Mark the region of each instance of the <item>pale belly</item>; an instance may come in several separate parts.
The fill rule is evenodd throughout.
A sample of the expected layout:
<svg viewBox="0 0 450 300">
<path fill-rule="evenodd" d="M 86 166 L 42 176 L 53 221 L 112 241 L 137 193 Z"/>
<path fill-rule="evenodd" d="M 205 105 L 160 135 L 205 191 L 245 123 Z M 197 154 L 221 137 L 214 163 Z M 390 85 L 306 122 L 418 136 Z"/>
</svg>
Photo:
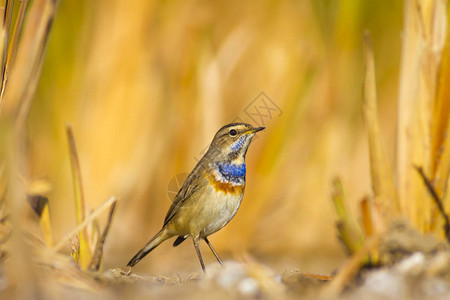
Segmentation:
<svg viewBox="0 0 450 300">
<path fill-rule="evenodd" d="M 210 187 L 197 199 L 184 204 L 177 215 L 173 219 L 170 227 L 175 231 L 177 235 L 190 235 L 194 236 L 198 235 L 202 238 L 216 232 L 225 226 L 235 215 L 240 205 L 244 193 L 235 194 L 233 193 L 226 193 L 219 191 L 215 191 L 213 187 Z"/>
</svg>

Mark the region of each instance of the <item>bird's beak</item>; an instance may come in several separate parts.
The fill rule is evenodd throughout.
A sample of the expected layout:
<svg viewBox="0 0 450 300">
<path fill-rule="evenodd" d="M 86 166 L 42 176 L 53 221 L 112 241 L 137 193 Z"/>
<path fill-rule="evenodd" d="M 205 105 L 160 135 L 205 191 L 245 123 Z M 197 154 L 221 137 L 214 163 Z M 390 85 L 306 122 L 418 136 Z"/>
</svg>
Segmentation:
<svg viewBox="0 0 450 300">
<path fill-rule="evenodd" d="M 251 133 L 255 133 L 261 131 L 265 129 L 265 127 L 256 127 L 258 128 L 253 128 L 249 130 Z"/>
</svg>

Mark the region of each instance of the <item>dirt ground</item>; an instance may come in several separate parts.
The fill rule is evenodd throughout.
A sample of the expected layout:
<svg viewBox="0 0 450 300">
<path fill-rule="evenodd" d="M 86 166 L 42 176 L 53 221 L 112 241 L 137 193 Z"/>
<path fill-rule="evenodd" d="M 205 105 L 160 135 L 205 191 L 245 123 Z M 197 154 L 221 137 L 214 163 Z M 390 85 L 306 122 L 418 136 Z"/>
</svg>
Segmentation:
<svg viewBox="0 0 450 300">
<path fill-rule="evenodd" d="M 110 269 L 100 273 L 83 273 L 70 258 L 63 255 L 41 260 L 36 268 L 41 278 L 35 278 L 34 284 L 28 284 L 19 289 L 15 288 L 5 277 L 0 278 L 1 295 L 11 297 L 37 295 L 41 298 L 90 299 L 106 298 L 111 299 L 161 299 L 203 299 L 207 298 L 222 299 L 238 298 L 257 299 L 289 299 L 293 298 L 312 299 L 322 298 L 353 299 L 450 299 L 450 248 L 447 243 L 437 241 L 434 237 L 421 235 L 402 222 L 397 222 L 391 226 L 385 236 L 381 238 L 377 246 L 378 266 L 366 265 L 358 269 L 357 273 L 349 276 L 339 292 L 329 289 L 341 268 L 329 275 L 310 274 L 298 269 L 291 269 L 278 274 L 267 266 L 252 260 L 245 263 L 234 261 L 226 261 L 224 269 L 217 263 L 207 265 L 207 273 L 179 274 L 171 276 L 145 276 L 135 273 L 131 270 Z"/>
</svg>

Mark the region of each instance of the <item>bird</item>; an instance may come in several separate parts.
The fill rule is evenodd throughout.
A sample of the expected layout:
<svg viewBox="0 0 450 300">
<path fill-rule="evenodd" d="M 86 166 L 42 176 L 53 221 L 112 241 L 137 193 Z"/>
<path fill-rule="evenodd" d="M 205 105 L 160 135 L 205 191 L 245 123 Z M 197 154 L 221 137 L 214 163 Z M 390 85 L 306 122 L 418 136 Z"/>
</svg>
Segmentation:
<svg viewBox="0 0 450 300">
<path fill-rule="evenodd" d="M 246 168 L 245 157 L 250 144 L 256 133 L 266 128 L 264 127 L 255 127 L 246 123 L 229 123 L 218 130 L 205 154 L 198 162 L 186 179 L 175 197 L 165 217 L 162 229 L 146 243 L 146 245 L 126 264 L 130 268 L 134 266 L 150 252 L 167 239 L 177 236 L 172 247 L 177 246 L 191 236 L 203 273 L 207 273 L 199 247 L 200 240 L 204 240 L 220 264 L 224 266 L 223 262 L 208 239 L 210 235 L 218 231 L 228 224 L 235 215 L 241 203 L 244 193 L 246 181 Z"/>
</svg>

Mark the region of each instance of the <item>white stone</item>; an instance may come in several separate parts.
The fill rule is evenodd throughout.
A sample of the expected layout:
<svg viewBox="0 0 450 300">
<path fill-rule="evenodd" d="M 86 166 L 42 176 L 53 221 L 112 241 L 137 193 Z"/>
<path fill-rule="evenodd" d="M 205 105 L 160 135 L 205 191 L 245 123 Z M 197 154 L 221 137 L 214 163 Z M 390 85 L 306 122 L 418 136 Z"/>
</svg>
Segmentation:
<svg viewBox="0 0 450 300">
<path fill-rule="evenodd" d="M 247 278 L 242 279 L 239 284 L 238 287 L 239 292 L 244 295 L 256 295 L 259 289 L 259 287 L 258 283 L 255 279 L 247 277 Z"/>
<path fill-rule="evenodd" d="M 411 276 L 412 275 L 417 275 L 424 271 L 425 263 L 425 258 L 424 254 L 420 252 L 417 252 L 412 255 L 404 259 L 399 263 L 396 265 L 395 270 L 401 273 L 402 274 Z"/>
<path fill-rule="evenodd" d="M 401 276 L 387 270 L 378 270 L 370 273 L 366 279 L 363 288 L 364 289 L 373 294 L 394 299 L 396 297 L 395 299 L 401 299 L 405 296 L 406 288 L 404 279 Z"/>
</svg>

